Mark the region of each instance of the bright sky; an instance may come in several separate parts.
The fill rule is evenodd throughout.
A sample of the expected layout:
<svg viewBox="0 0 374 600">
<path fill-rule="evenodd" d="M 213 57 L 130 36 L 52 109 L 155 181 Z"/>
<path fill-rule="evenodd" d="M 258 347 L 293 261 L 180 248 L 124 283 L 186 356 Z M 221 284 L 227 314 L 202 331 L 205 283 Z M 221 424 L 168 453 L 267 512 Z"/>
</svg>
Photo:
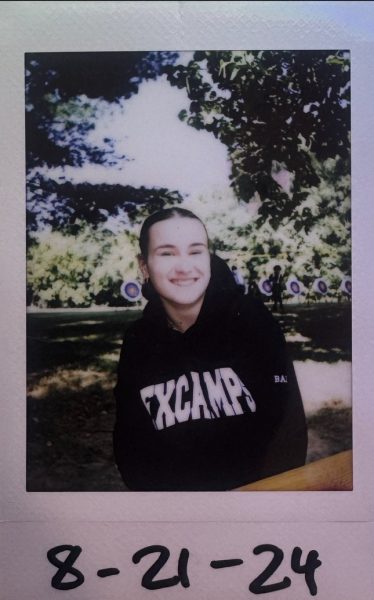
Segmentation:
<svg viewBox="0 0 374 600">
<path fill-rule="evenodd" d="M 194 129 L 178 119 L 178 112 L 189 107 L 189 100 L 185 91 L 170 86 L 165 77 L 157 80 L 145 82 L 140 85 L 138 93 L 123 103 L 123 110 L 119 107 L 113 109 L 100 120 L 91 136 L 90 141 L 102 146 L 102 138 L 107 137 L 117 139 L 116 152 L 132 160 L 128 162 L 124 161 L 120 170 L 116 167 L 109 168 L 97 165 L 91 165 L 80 168 L 66 167 L 63 171 L 60 167 L 49 171 L 49 176 L 56 178 L 64 174 L 67 179 L 71 179 L 75 182 L 105 183 L 151 187 L 163 187 L 194 195 L 205 190 L 229 185 L 230 165 L 228 161 L 226 147 L 209 132 Z"/>
</svg>

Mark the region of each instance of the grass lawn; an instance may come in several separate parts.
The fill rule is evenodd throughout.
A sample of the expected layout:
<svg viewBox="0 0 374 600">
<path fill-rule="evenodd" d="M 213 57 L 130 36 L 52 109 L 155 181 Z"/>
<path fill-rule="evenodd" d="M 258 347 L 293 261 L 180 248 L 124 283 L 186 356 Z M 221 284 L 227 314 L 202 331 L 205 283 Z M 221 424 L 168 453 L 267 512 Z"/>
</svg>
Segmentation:
<svg viewBox="0 0 374 600">
<path fill-rule="evenodd" d="M 123 334 L 129 324 L 141 314 L 133 310 L 102 312 L 65 312 L 29 313 L 27 319 L 28 346 L 27 351 L 28 381 L 27 414 L 27 491 L 119 491 L 125 489 L 113 462 L 112 449 L 112 433 L 114 421 L 114 408 L 113 389 L 116 379 L 116 371 Z M 289 340 L 291 355 L 295 360 L 331 363 L 351 360 L 350 304 L 321 304 L 316 305 L 285 306 L 284 313 L 275 315 Z M 351 444 L 351 409 L 337 405 L 333 407 L 324 407 L 309 418 L 311 447 L 309 455 L 311 460 L 349 448 Z"/>
</svg>

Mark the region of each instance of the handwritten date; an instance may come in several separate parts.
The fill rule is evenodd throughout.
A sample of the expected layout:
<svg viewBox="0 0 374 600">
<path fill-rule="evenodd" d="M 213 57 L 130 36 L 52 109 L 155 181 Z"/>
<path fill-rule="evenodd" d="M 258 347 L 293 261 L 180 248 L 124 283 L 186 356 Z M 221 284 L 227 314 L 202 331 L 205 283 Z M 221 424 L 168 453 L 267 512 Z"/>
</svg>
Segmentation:
<svg viewBox="0 0 374 600">
<path fill-rule="evenodd" d="M 157 577 L 170 558 L 170 550 L 164 545 L 151 545 L 140 549 L 133 554 L 132 561 L 137 566 L 145 556 L 156 554 L 157 558 L 143 575 L 141 581 L 141 587 L 150 590 L 155 590 L 180 585 L 185 588 L 190 587 L 188 572 L 188 564 L 190 553 L 188 549 L 182 547 L 178 558 L 176 575 L 166 578 Z M 60 590 L 70 590 L 81 586 L 85 580 L 83 573 L 74 566 L 83 549 L 77 545 L 60 545 L 50 549 L 47 553 L 48 560 L 57 570 L 51 580 L 51 587 Z M 261 594 L 270 593 L 290 587 L 292 583 L 291 579 L 287 576 L 273 583 L 266 583 L 275 574 L 282 563 L 284 558 L 284 553 L 282 549 L 272 544 L 262 544 L 253 548 L 253 554 L 258 555 L 266 552 L 271 555 L 270 561 L 264 570 L 249 583 L 249 591 L 253 594 Z M 322 563 L 316 550 L 309 551 L 303 564 L 302 559 L 303 550 L 299 547 L 294 547 L 291 554 L 291 569 L 296 574 L 303 574 L 307 588 L 312 596 L 317 595 L 317 587 L 315 579 L 315 573 Z M 242 558 L 230 558 L 222 560 L 212 560 L 209 566 L 214 569 L 230 568 L 244 564 Z M 100 577 L 108 577 L 120 574 L 119 569 L 112 567 L 98 570 L 96 574 Z M 63 560 L 59 556 L 64 553 L 68 553 Z M 64 581 L 66 575 L 70 576 L 68 581 Z"/>
</svg>

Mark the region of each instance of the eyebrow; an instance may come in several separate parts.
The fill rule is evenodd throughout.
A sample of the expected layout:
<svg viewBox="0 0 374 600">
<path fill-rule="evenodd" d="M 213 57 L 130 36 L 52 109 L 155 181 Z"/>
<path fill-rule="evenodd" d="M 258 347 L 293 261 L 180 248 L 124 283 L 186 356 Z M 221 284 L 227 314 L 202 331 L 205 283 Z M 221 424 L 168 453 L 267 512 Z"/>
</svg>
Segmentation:
<svg viewBox="0 0 374 600">
<path fill-rule="evenodd" d="M 175 245 L 171 244 L 164 244 L 156 247 L 154 250 L 155 251 L 162 249 L 172 249 L 176 247 Z M 199 247 L 204 246 L 202 247 L 207 247 L 207 244 L 202 242 L 196 242 L 188 245 L 189 248 L 194 247 Z"/>
</svg>

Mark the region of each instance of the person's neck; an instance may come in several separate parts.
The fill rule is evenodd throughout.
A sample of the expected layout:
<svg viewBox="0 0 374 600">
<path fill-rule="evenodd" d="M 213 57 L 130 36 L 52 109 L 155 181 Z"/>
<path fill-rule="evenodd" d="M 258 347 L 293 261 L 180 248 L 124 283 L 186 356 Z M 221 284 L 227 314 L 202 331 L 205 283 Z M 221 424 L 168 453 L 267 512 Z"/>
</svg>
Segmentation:
<svg viewBox="0 0 374 600">
<path fill-rule="evenodd" d="M 197 321 L 203 302 L 203 297 L 195 303 L 190 305 L 186 305 L 182 307 L 180 305 L 176 306 L 174 304 L 162 299 L 162 302 L 168 318 L 168 320 L 172 328 L 183 333 L 189 329 Z"/>
</svg>

